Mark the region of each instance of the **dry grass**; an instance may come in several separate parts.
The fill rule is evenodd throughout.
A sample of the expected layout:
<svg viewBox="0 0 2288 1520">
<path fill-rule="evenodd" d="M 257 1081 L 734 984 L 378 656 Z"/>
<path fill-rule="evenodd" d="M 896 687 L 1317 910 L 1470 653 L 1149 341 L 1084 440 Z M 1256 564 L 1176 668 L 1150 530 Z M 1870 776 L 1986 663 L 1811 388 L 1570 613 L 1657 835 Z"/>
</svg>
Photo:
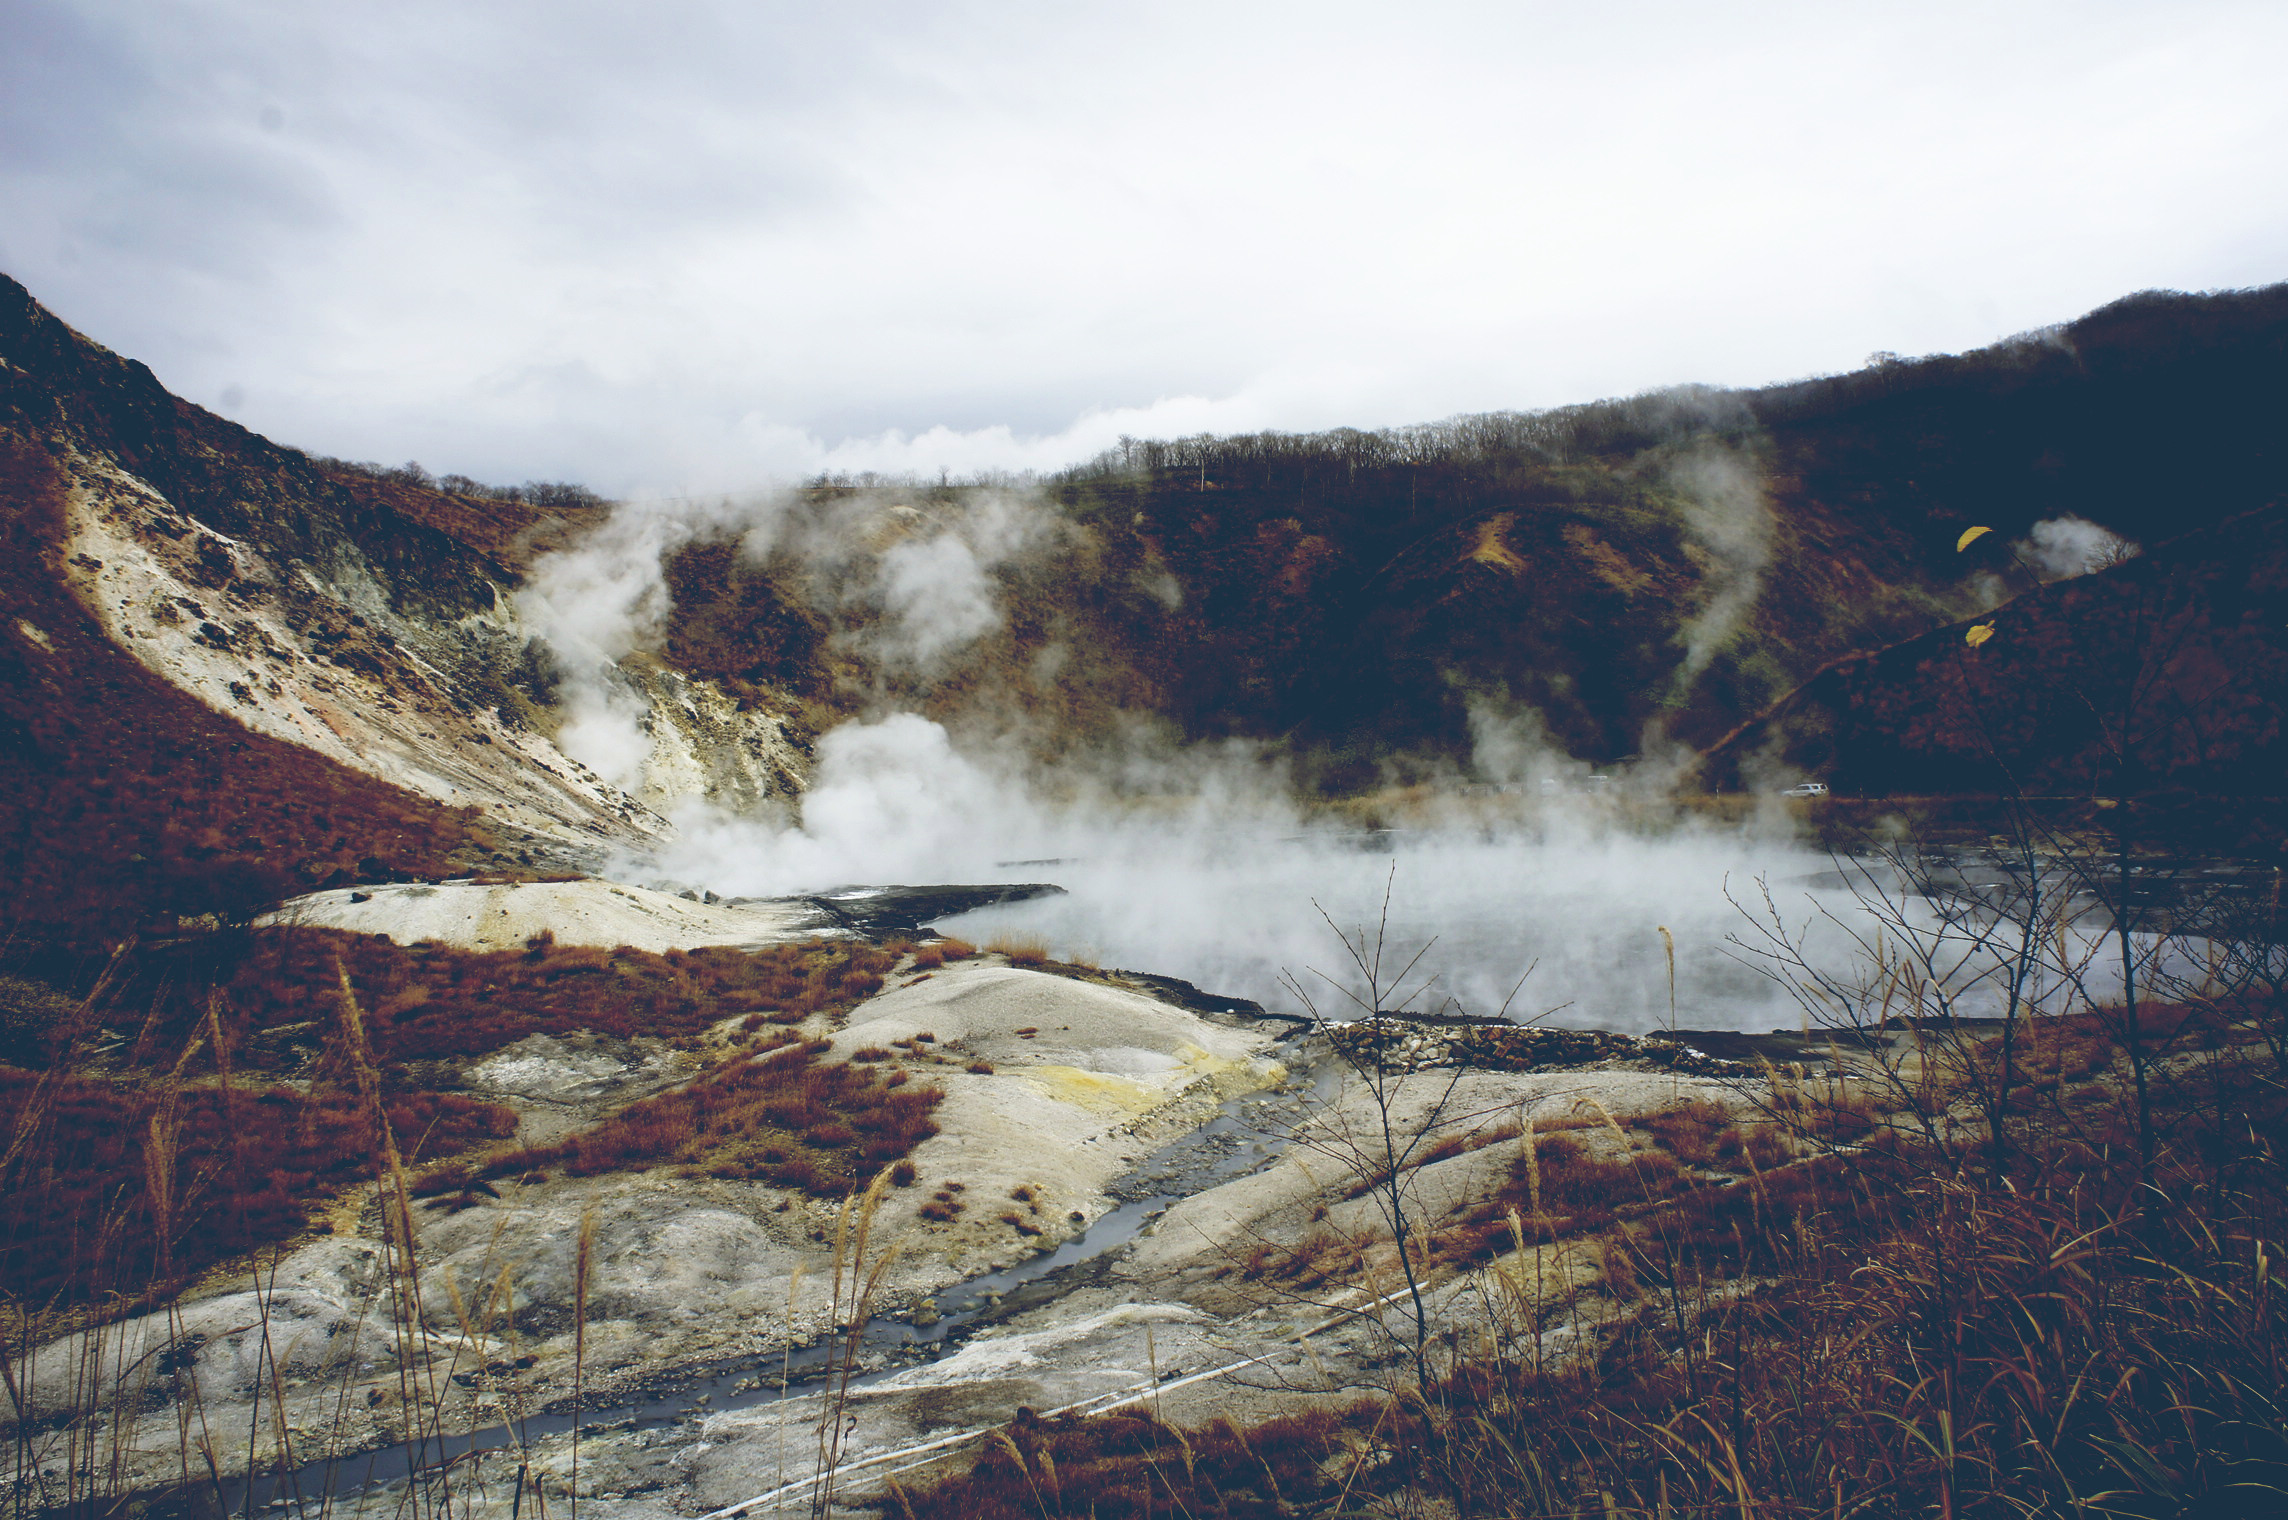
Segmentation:
<svg viewBox="0 0 2288 1520">
<path fill-rule="evenodd" d="M 543 934 L 521 951 L 473 952 L 430 943 L 401 947 L 384 936 L 305 928 L 278 928 L 232 936 L 220 971 L 233 1041 L 259 1060 L 267 1050 L 286 1060 L 291 1052 L 261 1038 L 265 1033 L 330 1023 L 339 994 L 330 969 L 339 960 L 364 1008 L 377 1057 L 385 1066 L 482 1055 L 533 1034 L 590 1031 L 611 1036 L 689 1039 L 725 1019 L 742 1016 L 747 1033 L 842 1011 L 878 991 L 897 958 L 887 950 L 853 941 L 820 941 L 750 952 L 723 946 L 663 952 L 559 945 Z M 153 1038 L 174 1039 L 203 1016 L 201 1003 L 187 991 L 198 982 L 160 957 L 139 961 L 119 1001 L 152 1008 Z"/>
<path fill-rule="evenodd" d="M 919 1212 L 923 1219 L 938 1223 L 950 1223 L 966 1210 L 967 1205 L 959 1195 L 966 1191 L 966 1184 L 949 1180 L 941 1185 L 933 1194 L 930 1200 L 921 1206 Z"/>
<path fill-rule="evenodd" d="M 1003 934 L 990 939 L 984 947 L 986 952 L 1003 956 L 1010 965 L 1036 969 L 1050 960 L 1047 943 L 1037 937 Z"/>
<path fill-rule="evenodd" d="M 292 893 L 344 881 L 446 876 L 456 855 L 479 845 L 475 812 L 445 807 L 334 763 L 311 750 L 254 733 L 147 670 L 103 635 L 60 581 L 54 546 L 61 541 L 61 485 L 56 462 L 43 450 L 0 437 L 0 604 L 44 634 L 39 648 L 9 632 L 0 642 L 0 725 L 15 738 L 0 750 L 0 795 L 7 799 L 10 826 L 0 830 L 0 921 L 18 943 L 37 943 L 62 956 L 101 950 L 158 917 L 249 913 Z"/>
<path fill-rule="evenodd" d="M 1335 1497 L 1341 1485 L 1327 1483 L 1328 1459 L 1343 1455 L 1373 1419 L 1370 1412 L 1329 1408 L 1276 1419 L 1244 1432 L 1226 1420 L 1182 1431 L 1140 1411 L 1087 1419 L 1064 1415 L 1043 1420 L 1024 1414 L 989 1441 L 965 1475 L 905 1491 L 905 1501 L 916 1520 L 1039 1520 L 1048 1515 L 1120 1520 L 1137 1517 L 1294 1515 L 1294 1504 Z"/>
<path fill-rule="evenodd" d="M 923 971 L 933 971 L 950 962 L 974 957 L 979 952 L 974 945 L 958 939 L 946 938 L 923 945 L 913 951 L 912 969 Z"/>
<path fill-rule="evenodd" d="M 1424 1396 L 1374 1397 L 1239 1432 L 1217 1423 L 1178 1432 L 1133 1415 L 1015 1427 L 960 1473 L 909 1494 L 917 1517 L 1271 1516 L 1414 1513 L 1430 1495 L 1448 1512 L 1494 1516 L 1778 1517 L 2061 1514 L 2271 1516 L 2288 1495 L 2288 1430 L 2281 1399 L 2288 1327 L 2263 1265 L 2280 1219 L 2277 1193 L 2262 1201 L 2268 1217 L 2144 1213 L 2100 1187 L 2014 1193 L 1922 1172 L 1932 1158 L 1900 1153 L 1879 1167 L 1801 1162 L 1752 1186 L 1684 1188 L 1629 1224 L 1603 1278 L 1592 1356 L 1544 1364 L 1527 1338 L 1514 1353 L 1459 1361 Z M 1589 1163 L 1552 1144 L 1541 1193 L 1558 1231 L 1581 1230 L 1637 1185 L 1626 1162 Z M 1356 1261 L 1363 1244 L 1329 1238 L 1297 1256 Z M 1590 1307 L 1578 1287 L 1568 1315 Z"/>
<path fill-rule="evenodd" d="M 2133 1114 L 2099 1023 L 2061 1019 L 2020 1050 L 2052 1080 L 2033 1085 L 2006 1176 L 1975 1136 L 1947 1148 L 1920 1143 L 1859 1094 L 1775 1073 L 1765 1119 L 1691 1101 L 1623 1126 L 1606 1118 L 1533 1133 L 1498 1192 L 1433 1232 L 1425 1260 L 1449 1273 L 1492 1262 L 1485 1320 L 1462 1325 L 1433 1380 L 1242 1433 L 1217 1423 L 1179 1432 L 1135 1416 L 1014 1426 L 961 1473 L 907 1494 L 922 1517 L 1389 1514 L 1806 1520 L 1830 1516 L 2269 1516 L 2288 1512 L 2288 1310 L 2274 1280 L 2288 1217 L 2288 1106 L 2267 1050 L 2156 1012 L 2148 1036 L 2186 1058 L 2160 1128 L 2170 1139 L 2152 1176 L 2139 1176 Z M 1362 1281 L 1390 1251 L 1387 1237 L 1322 1230 L 1292 1248 L 1265 1244 L 1233 1265 L 1269 1292 L 1303 1302 L 1328 1284 Z M 1541 1332 L 1563 1324 L 1586 1330 L 1587 1354 L 1552 1354 Z"/>
<path fill-rule="evenodd" d="M 841 1009 L 876 990 L 895 956 L 861 943 L 831 942 L 763 951 L 644 952 L 556 946 L 544 936 L 523 951 L 482 954 L 333 931 L 282 929 L 219 934 L 183 947 L 124 953 L 105 992 L 85 1007 L 21 977 L 0 981 L 0 1027 L 11 1054 L 57 1061 L 46 1077 L 0 1066 L 0 1136 L 17 1138 L 0 1218 L 0 1290 L 20 1316 L 160 1298 L 207 1267 L 303 1230 L 314 1202 L 373 1172 L 370 1126 L 341 1037 L 345 984 L 358 1009 L 360 1047 L 378 1061 L 384 1088 L 412 1086 L 428 1060 L 479 1055 L 531 1034 L 581 1031 L 687 1039 L 728 1017 L 762 1029 Z M 471 1205 L 496 1178 L 558 1165 L 579 1173 L 660 1164 L 836 1194 L 863 1183 L 929 1133 L 937 1095 L 897 1071 L 820 1065 L 807 1045 L 738 1056 L 687 1091 L 638 1103 L 580 1140 L 475 1174 L 466 1164 L 426 1170 L 413 1186 L 444 1209 Z M 411 1165 L 514 1134 L 511 1111 L 448 1093 L 396 1090 L 381 1101 Z M 309 1092 L 262 1078 L 264 1068 L 316 1078 Z M 95 1042 L 111 1045 L 101 1072 L 85 1069 Z M 209 976 L 224 980 L 216 998 L 197 991 Z"/>
<path fill-rule="evenodd" d="M 212 1265 L 304 1230 L 313 1201 L 374 1174 L 370 1122 L 356 1094 L 303 1092 L 281 1086 L 195 1086 L 168 1093 L 163 1083 L 66 1077 L 42 1094 L 30 1073 L 0 1070 L 0 1134 L 12 1135 L 27 1116 L 38 1126 L 0 1204 L 0 1289 L 20 1310 L 33 1314 L 120 1298 L 138 1302 L 163 1294 Z M 513 1135 L 515 1116 L 502 1107 L 448 1094 L 407 1093 L 388 1097 L 384 1109 L 392 1131 L 432 1156 Z M 155 1207 L 154 1182 L 166 1190 Z"/>
<path fill-rule="evenodd" d="M 794 1042 L 738 1056 L 687 1087 L 634 1103 L 596 1128 L 557 1145 L 513 1151 L 484 1165 L 483 1178 L 520 1176 L 558 1167 L 575 1176 L 662 1165 L 676 1167 L 685 1175 L 761 1181 L 835 1198 L 863 1188 L 937 1130 L 929 1115 L 943 1098 L 938 1090 L 909 1084 L 905 1072 L 818 1061 L 826 1042 Z"/>
</svg>

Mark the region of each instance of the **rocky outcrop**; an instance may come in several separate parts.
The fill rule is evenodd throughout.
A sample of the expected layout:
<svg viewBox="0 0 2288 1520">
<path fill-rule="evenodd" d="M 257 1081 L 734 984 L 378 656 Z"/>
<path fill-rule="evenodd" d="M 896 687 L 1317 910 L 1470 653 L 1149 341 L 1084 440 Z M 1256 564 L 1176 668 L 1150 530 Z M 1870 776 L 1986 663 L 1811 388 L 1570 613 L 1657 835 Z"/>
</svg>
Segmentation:
<svg viewBox="0 0 2288 1520">
<path fill-rule="evenodd" d="M 304 746 L 344 765 L 448 804 L 483 807 L 497 823 L 565 845 L 606 846 L 657 832 L 659 819 L 561 753 L 533 721 L 539 706 L 517 686 L 521 670 L 539 658 L 504 599 L 490 598 L 449 621 L 420 616 L 398 605 L 360 561 L 336 559 L 331 580 L 306 561 L 279 561 L 259 541 L 237 538 L 180 508 L 111 460 L 74 451 L 68 458 L 67 563 L 71 587 L 113 640 L 148 668 L 252 729 Z"/>
<path fill-rule="evenodd" d="M 0 428 L 104 461 L 144 484 L 150 492 L 236 542 L 258 544 L 267 558 L 302 565 L 327 583 L 370 582 L 390 608 L 405 615 L 450 620 L 490 609 L 537 536 L 569 527 L 579 512 L 510 502 L 476 503 L 365 478 L 279 445 L 169 394 L 146 366 L 96 345 L 48 312 L 18 283 L 0 275 Z"/>
<path fill-rule="evenodd" d="M 54 564 L 106 635 L 144 667 L 244 726 L 444 804 L 480 808 L 513 857 L 585 865 L 662 835 L 666 811 L 695 796 L 738 811 L 799 790 L 808 771 L 807 737 L 791 705 L 760 700 L 751 682 L 736 696 L 657 661 L 632 659 L 617 674 L 643 709 L 652 751 L 639 780 L 617 787 L 562 751 L 554 658 L 523 620 L 513 593 L 533 555 L 600 520 L 603 504 L 459 494 L 314 458 L 264 439 L 168 394 L 146 368 L 86 340 L 0 276 L 0 430 L 52 458 L 64 490 Z"/>
<path fill-rule="evenodd" d="M 638 726 L 649 742 L 640 780 L 631 788 L 636 801 L 655 812 L 666 812 L 693 798 L 730 812 L 748 815 L 767 802 L 783 803 L 800 794 L 808 780 L 809 762 L 805 726 L 788 708 L 758 707 L 726 690 L 720 683 L 691 676 L 654 657 L 634 656 L 622 662 L 616 674 L 644 710 Z"/>
</svg>

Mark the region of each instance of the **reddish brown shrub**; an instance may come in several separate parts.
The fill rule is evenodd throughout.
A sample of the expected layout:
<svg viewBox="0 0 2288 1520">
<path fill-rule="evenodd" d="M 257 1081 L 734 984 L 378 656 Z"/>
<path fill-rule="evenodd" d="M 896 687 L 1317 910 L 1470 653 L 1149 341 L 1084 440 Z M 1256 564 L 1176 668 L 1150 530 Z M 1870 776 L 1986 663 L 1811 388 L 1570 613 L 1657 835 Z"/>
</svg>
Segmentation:
<svg viewBox="0 0 2288 1520">
<path fill-rule="evenodd" d="M 819 1061 L 825 1042 L 806 1042 L 739 1057 L 688 1087 L 637 1102 L 593 1130 L 555 1146 L 523 1150 L 494 1160 L 484 1174 L 497 1177 L 557 1165 L 577 1176 L 657 1165 L 678 1165 L 687 1175 L 756 1180 L 834 1197 L 866 1186 L 881 1169 L 901 1160 L 937 1129 L 930 1115 L 943 1096 L 936 1090 L 888 1082 L 870 1068 Z"/>
<path fill-rule="evenodd" d="M 1733 1125 L 1732 1113 L 1721 1105 L 1694 1098 L 1632 1123 L 1650 1133 L 1657 1142 L 1679 1160 L 1689 1165 L 1711 1166 L 1717 1163 L 1716 1136 Z"/>
</svg>

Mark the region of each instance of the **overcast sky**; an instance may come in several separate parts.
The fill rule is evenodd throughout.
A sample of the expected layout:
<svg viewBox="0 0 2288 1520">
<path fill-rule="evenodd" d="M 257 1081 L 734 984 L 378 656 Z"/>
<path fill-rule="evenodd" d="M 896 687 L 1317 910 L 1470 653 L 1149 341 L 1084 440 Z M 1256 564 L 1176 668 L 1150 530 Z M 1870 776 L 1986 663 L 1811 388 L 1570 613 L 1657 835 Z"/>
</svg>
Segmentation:
<svg viewBox="0 0 2288 1520">
<path fill-rule="evenodd" d="M 170 388 L 286 443 L 497 480 L 574 477 L 604 489 L 720 490 L 823 468 L 1056 467 L 1128 434 L 1399 424 L 1469 411 L 1554 405 L 1689 380 L 1744 385 L 1857 366 L 1871 350 L 1953 351 L 2075 315 L 2135 289 L 2245 287 L 2288 277 L 2288 5 L 2265 3 L 1559 4 L 785 4 L 201 0 L 197 5 L 0 0 L 0 265 L 82 332 L 150 364 Z"/>
</svg>

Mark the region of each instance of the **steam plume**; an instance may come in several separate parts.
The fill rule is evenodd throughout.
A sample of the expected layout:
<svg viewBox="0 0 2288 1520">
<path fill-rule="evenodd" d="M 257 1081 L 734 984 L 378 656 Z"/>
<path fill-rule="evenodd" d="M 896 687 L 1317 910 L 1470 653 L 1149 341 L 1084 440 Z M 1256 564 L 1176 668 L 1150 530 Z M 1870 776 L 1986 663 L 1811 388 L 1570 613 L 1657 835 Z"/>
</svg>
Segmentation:
<svg viewBox="0 0 2288 1520">
<path fill-rule="evenodd" d="M 2020 551 L 2048 579 L 2063 579 L 2083 575 L 2134 556 L 2139 548 L 2104 526 L 2070 515 L 2035 523 Z"/>
<path fill-rule="evenodd" d="M 1755 462 L 1732 447 L 1705 440 L 1669 468 L 1668 481 L 1682 495 L 1689 550 L 1703 571 L 1702 605 L 1679 633 L 1686 654 L 1676 682 L 1681 689 L 1703 673 L 1755 604 L 1771 555 L 1774 521 Z"/>
</svg>

